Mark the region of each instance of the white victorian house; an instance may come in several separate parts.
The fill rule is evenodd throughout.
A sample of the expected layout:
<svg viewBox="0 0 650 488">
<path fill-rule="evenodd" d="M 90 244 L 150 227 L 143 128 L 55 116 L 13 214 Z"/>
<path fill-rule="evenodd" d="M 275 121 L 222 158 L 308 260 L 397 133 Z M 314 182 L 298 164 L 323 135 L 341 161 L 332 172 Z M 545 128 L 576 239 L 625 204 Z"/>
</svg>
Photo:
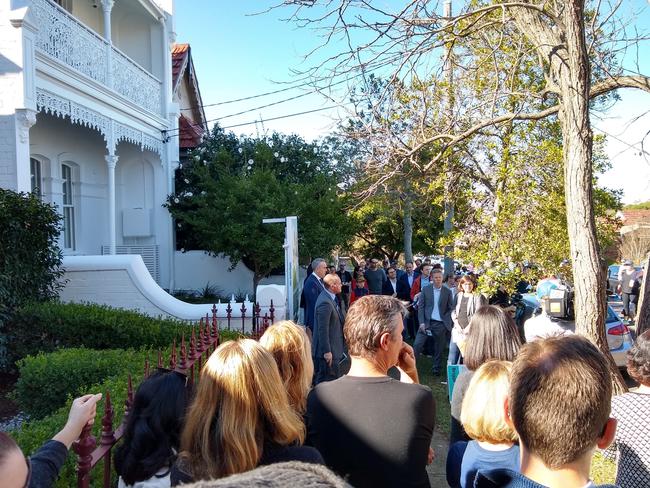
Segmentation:
<svg viewBox="0 0 650 488">
<path fill-rule="evenodd" d="M 0 0 L 0 187 L 27 192 L 36 191 L 43 200 L 58 205 L 65 226 L 59 241 L 65 255 L 140 254 L 154 279 L 164 288 L 173 288 L 174 250 L 173 224 L 168 212 L 162 205 L 173 190 L 174 173 L 179 157 L 178 123 L 180 112 L 178 103 L 174 102 L 171 52 L 174 40 L 174 0 Z"/>
</svg>

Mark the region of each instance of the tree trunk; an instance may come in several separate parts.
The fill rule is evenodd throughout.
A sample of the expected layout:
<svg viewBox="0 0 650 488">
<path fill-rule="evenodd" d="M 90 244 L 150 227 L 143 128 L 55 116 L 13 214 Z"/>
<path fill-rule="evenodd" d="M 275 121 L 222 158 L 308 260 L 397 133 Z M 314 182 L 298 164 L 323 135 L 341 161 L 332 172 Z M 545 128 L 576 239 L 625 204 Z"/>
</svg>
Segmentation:
<svg viewBox="0 0 650 488">
<path fill-rule="evenodd" d="M 565 41 L 566 51 L 562 62 L 555 61 L 553 70 L 560 89 L 562 100 L 561 109 L 558 115 L 562 127 L 566 209 L 568 230 L 575 288 L 576 332 L 587 337 L 596 344 L 609 360 L 615 392 L 626 391 L 625 384 L 610 354 L 604 328 L 606 317 L 606 295 L 600 269 L 600 255 L 593 209 L 592 182 L 592 146 L 593 138 L 589 118 L 590 71 L 584 32 L 583 1 L 573 0 L 565 3 L 562 14 L 566 37 Z"/>
<path fill-rule="evenodd" d="M 646 258 L 646 262 L 643 279 L 641 285 L 636 316 L 636 330 L 637 336 L 650 329 L 650 252 Z"/>
<path fill-rule="evenodd" d="M 407 192 L 404 197 L 403 218 L 404 242 L 404 256 L 405 262 L 413 261 L 412 240 L 413 233 L 412 212 L 412 200 L 411 195 Z"/>
</svg>

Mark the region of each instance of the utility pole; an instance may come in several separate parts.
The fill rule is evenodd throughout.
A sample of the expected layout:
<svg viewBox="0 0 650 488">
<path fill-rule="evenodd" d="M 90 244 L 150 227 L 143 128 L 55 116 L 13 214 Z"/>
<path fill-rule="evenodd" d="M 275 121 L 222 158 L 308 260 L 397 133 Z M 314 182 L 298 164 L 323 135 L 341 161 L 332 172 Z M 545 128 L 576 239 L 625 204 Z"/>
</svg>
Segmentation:
<svg viewBox="0 0 650 488">
<path fill-rule="evenodd" d="M 454 177 L 451 158 L 448 161 L 444 187 L 444 207 L 445 215 L 443 231 L 445 236 L 449 235 L 453 228 L 454 208 L 452 196 L 453 185 L 452 184 Z M 453 83 L 452 46 L 452 42 L 447 42 L 445 51 L 443 68 L 448 85 L 447 88 L 447 113 L 449 125 L 452 123 L 453 115 L 453 91 L 452 87 Z M 453 245 L 446 245 L 444 249 L 444 270 L 445 276 L 454 272 L 454 265 L 451 256 L 453 249 Z M 449 24 L 452 14 L 452 0 L 445 0 L 443 15 L 445 19 L 445 23 Z"/>
</svg>

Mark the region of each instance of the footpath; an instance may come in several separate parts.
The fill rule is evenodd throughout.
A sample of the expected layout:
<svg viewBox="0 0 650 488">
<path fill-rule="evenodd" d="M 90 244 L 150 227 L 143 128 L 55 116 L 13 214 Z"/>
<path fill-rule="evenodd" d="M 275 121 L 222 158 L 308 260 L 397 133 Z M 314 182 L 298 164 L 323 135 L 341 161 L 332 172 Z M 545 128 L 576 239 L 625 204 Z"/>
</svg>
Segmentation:
<svg viewBox="0 0 650 488">
<path fill-rule="evenodd" d="M 432 464 L 427 467 L 430 483 L 432 488 L 447 487 L 446 476 L 446 461 L 449 439 L 447 434 L 434 429 L 431 446 L 435 452 L 435 458 Z"/>
</svg>

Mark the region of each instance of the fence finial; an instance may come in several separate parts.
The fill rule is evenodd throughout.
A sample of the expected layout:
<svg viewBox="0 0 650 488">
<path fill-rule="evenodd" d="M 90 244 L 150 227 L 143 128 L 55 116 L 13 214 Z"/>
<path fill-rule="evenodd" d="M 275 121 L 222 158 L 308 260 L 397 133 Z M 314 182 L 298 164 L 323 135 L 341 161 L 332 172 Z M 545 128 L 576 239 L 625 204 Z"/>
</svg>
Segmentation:
<svg viewBox="0 0 650 488">
<path fill-rule="evenodd" d="M 100 441 L 100 445 L 111 445 L 115 443 L 115 438 L 113 428 L 113 424 L 114 410 L 113 410 L 110 398 L 110 393 L 107 389 L 106 394 L 104 410 L 104 415 L 102 418 L 102 429 Z"/>
<path fill-rule="evenodd" d="M 92 459 L 92 453 L 96 444 L 96 439 L 91 435 L 92 425 L 87 425 L 83 428 L 78 440 L 74 442 L 72 448 L 78 457 L 77 464 L 77 473 L 78 487 L 89 487 L 89 473 L 91 469 Z"/>
<path fill-rule="evenodd" d="M 127 390 L 127 396 L 125 402 L 125 406 L 124 415 L 126 418 L 129 414 L 133 405 L 134 394 L 131 374 L 128 375 Z"/>
<path fill-rule="evenodd" d="M 180 370 L 185 371 L 186 369 L 187 364 L 186 359 L 187 361 L 187 353 L 185 344 L 184 333 L 183 333 L 181 341 L 180 352 L 180 360 L 178 365 Z"/>
<path fill-rule="evenodd" d="M 176 368 L 176 358 L 177 360 L 176 351 L 176 339 L 174 338 L 172 346 L 172 350 L 170 356 L 170 357 L 169 369 L 173 369 L 172 370 Z"/>
</svg>

